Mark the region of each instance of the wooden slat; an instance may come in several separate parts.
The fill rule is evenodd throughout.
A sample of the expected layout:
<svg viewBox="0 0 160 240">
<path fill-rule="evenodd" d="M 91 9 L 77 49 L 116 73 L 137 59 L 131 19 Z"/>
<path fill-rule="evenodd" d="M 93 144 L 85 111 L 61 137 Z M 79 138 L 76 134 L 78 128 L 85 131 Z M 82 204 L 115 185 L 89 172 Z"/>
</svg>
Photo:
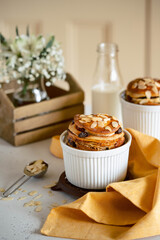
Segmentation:
<svg viewBox="0 0 160 240">
<path fill-rule="evenodd" d="M 7 141 L 13 144 L 14 140 L 13 131 L 13 113 L 14 107 L 13 105 L 8 98 L 5 92 L 1 89 L 0 92 L 0 137 L 1 137 Z"/>
<path fill-rule="evenodd" d="M 14 145 L 16 146 L 25 145 L 25 144 L 41 140 L 48 138 L 51 138 L 52 136 L 61 134 L 63 131 L 67 129 L 69 124 L 71 120 L 61 123 L 57 124 L 47 127 L 46 127 L 33 131 L 21 134 L 15 136 L 15 140 Z"/>
<path fill-rule="evenodd" d="M 83 102 L 84 98 L 84 93 L 82 92 L 77 92 L 64 96 L 58 97 L 54 99 L 49 100 L 38 103 L 28 105 L 16 108 L 14 111 L 14 120 L 28 117 L 36 115 L 41 113 L 48 112 L 64 108 L 65 107 L 71 106 L 74 104 L 78 104 Z"/>
<path fill-rule="evenodd" d="M 53 124 L 64 121 L 70 119 L 72 119 L 75 114 L 84 112 L 84 106 L 83 104 L 79 104 L 79 105 L 72 106 L 61 110 L 36 116 L 36 117 L 31 118 L 22 120 L 17 122 L 15 122 L 14 127 L 15 127 L 14 130 L 15 133 L 23 132 L 29 130 Z"/>
</svg>

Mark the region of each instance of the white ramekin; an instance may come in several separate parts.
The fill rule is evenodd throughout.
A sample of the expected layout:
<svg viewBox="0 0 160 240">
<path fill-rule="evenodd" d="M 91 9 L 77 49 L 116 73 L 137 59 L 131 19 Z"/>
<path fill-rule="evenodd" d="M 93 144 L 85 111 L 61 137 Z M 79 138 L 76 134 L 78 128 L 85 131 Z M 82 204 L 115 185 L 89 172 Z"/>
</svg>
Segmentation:
<svg viewBox="0 0 160 240">
<path fill-rule="evenodd" d="M 114 149 L 103 151 L 86 151 L 73 148 L 65 144 L 65 139 L 67 131 L 63 132 L 60 137 L 60 140 L 63 152 L 65 170 L 66 176 L 69 182 L 76 186 L 87 189 L 103 189 L 110 183 L 124 180 L 126 176 L 128 163 L 129 148 L 131 143 L 131 136 L 128 131 L 124 130 L 125 132 L 126 141 L 124 145 Z"/>
<path fill-rule="evenodd" d="M 122 93 L 121 91 L 120 98 L 122 111 L 123 127 L 126 128 L 132 128 L 139 131 L 143 133 L 154 137 L 160 140 L 160 105 L 143 105 L 131 103 L 125 100 L 125 91 L 123 91 Z"/>
</svg>

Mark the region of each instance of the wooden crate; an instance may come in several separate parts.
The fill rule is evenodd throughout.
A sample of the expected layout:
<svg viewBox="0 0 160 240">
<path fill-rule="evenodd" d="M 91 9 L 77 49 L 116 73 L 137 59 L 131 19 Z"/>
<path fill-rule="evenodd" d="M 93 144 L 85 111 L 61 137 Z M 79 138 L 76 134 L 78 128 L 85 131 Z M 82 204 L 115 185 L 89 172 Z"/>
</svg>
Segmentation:
<svg viewBox="0 0 160 240">
<path fill-rule="evenodd" d="M 41 102 L 18 107 L 15 106 L 12 100 L 12 94 L 7 94 L 5 90 L 0 89 L 0 136 L 7 141 L 16 146 L 22 145 L 44 139 L 52 137 L 54 135 L 62 133 L 67 127 L 74 115 L 78 113 L 84 113 L 84 107 L 83 103 L 84 99 L 84 92 L 70 74 L 67 74 L 66 80 L 69 84 L 71 90 L 66 91 L 54 86 L 45 89 L 50 97 L 50 99 Z"/>
</svg>

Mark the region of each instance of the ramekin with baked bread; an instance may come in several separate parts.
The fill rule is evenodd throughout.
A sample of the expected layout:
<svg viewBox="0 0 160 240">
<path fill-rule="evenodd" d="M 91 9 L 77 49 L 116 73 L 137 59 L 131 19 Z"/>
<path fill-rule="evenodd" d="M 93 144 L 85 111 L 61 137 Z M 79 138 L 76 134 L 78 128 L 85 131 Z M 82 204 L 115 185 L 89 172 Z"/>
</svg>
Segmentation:
<svg viewBox="0 0 160 240">
<path fill-rule="evenodd" d="M 156 79 L 148 78 L 137 78 L 129 83 L 126 90 L 126 100 L 133 103 L 137 104 L 146 105 L 156 105 L 160 104 L 160 80 Z"/>
<path fill-rule="evenodd" d="M 60 139 L 63 152 L 64 160 L 65 171 L 67 179 L 74 185 L 82 188 L 91 189 L 104 189 L 108 184 L 112 182 L 124 180 L 126 176 L 128 163 L 128 159 L 129 149 L 131 142 L 131 136 L 129 132 L 123 129 L 118 120 L 114 117 L 107 114 L 102 114 L 97 114 L 84 115 L 80 114 L 75 115 L 73 121 L 69 125 L 67 130 L 61 135 Z"/>
<path fill-rule="evenodd" d="M 156 79 L 147 77 L 143 78 L 137 78 L 131 81 L 127 86 L 126 90 L 121 93 L 120 96 L 122 111 L 123 126 L 126 128 L 130 127 L 143 133 L 154 137 L 160 140 L 160 123 L 159 125 L 160 119 L 160 79 Z"/>
</svg>

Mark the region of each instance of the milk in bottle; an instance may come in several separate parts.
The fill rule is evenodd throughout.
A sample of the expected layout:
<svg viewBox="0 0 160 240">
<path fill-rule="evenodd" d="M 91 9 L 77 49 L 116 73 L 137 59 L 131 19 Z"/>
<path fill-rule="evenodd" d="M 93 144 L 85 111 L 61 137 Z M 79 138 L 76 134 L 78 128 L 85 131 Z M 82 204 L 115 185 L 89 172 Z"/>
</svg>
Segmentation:
<svg viewBox="0 0 160 240">
<path fill-rule="evenodd" d="M 92 88 L 92 113 L 106 113 L 114 116 L 121 120 L 121 110 L 120 105 L 119 94 L 122 88 L 122 81 L 118 63 L 118 59 L 117 55 L 118 49 L 117 45 L 113 43 L 100 43 L 97 49 L 98 55 L 96 69 L 94 76 L 94 82 Z"/>
</svg>

